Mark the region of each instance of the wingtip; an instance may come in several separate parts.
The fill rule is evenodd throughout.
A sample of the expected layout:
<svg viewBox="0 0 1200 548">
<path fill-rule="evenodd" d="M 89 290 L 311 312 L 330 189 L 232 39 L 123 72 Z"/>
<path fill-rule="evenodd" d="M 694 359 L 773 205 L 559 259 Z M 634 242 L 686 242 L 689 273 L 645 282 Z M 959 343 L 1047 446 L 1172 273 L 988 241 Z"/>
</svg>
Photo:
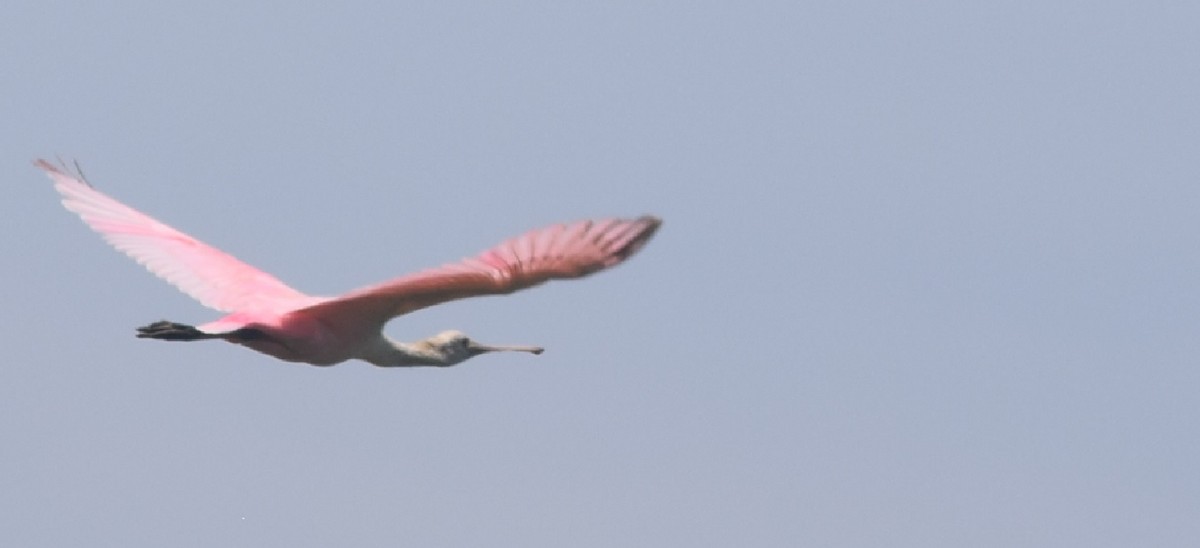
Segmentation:
<svg viewBox="0 0 1200 548">
<path fill-rule="evenodd" d="M 42 158 L 37 158 L 32 161 L 33 165 L 39 168 L 49 172 L 61 172 L 58 168 L 51 163 L 46 160 Z"/>
<path fill-rule="evenodd" d="M 643 215 L 638 219 L 646 225 L 642 232 L 637 239 L 642 241 L 643 243 L 655 234 L 664 223 L 660 217 L 653 215 Z"/>
<path fill-rule="evenodd" d="M 79 182 L 89 187 L 93 186 L 87 179 L 83 173 L 81 167 L 77 161 L 73 162 L 75 170 L 73 174 L 64 161 L 60 158 L 57 165 L 43 158 L 38 158 L 32 161 L 33 165 L 43 170 L 55 181 L 59 181 L 59 177 L 65 178 Z"/>
<path fill-rule="evenodd" d="M 613 260 L 609 266 L 611 266 L 624 261 L 641 250 L 656 233 L 662 225 L 662 219 L 653 215 L 644 215 L 631 222 L 635 234 L 623 238 L 624 242 L 612 256 Z"/>
</svg>

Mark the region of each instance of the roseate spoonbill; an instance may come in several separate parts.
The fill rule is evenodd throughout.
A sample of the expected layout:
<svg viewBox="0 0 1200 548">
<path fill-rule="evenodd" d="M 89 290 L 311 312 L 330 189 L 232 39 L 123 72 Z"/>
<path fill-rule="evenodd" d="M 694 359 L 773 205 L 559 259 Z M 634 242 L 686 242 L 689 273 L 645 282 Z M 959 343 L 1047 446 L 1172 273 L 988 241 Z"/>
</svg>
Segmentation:
<svg viewBox="0 0 1200 548">
<path fill-rule="evenodd" d="M 579 278 L 616 265 L 635 254 L 654 234 L 662 222 L 654 216 L 586 221 L 538 229 L 504 242 L 478 256 L 352 291 L 339 297 L 318 297 L 302 294 L 269 275 L 121 203 L 90 186 L 76 165 L 77 175 L 41 159 L 34 164 L 47 172 L 67 209 L 74 212 L 109 243 L 202 304 L 229 315 L 197 327 L 161 320 L 138 329 L 137 337 L 174 341 L 217 339 L 239 344 L 282 360 L 326 366 L 357 358 L 382 367 L 411 366 L 452 366 L 480 354 L 497 351 L 516 351 L 540 354 L 544 349 L 532 346 L 492 346 L 478 343 L 457 331 L 447 331 L 415 343 L 401 343 L 384 336 L 381 328 L 392 318 L 447 301 L 476 296 L 509 293 L 555 279 Z"/>
</svg>

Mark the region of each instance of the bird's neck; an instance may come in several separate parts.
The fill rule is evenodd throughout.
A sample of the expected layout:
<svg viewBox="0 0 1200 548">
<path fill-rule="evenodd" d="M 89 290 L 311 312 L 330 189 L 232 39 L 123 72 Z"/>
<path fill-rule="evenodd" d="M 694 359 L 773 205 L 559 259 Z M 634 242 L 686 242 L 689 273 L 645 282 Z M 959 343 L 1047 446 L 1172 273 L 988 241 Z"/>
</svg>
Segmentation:
<svg viewBox="0 0 1200 548">
<path fill-rule="evenodd" d="M 426 344 L 418 343 L 412 344 L 399 342 L 381 336 L 368 350 L 361 358 L 379 367 L 406 367 L 429 366 L 443 366 L 448 365 L 444 356 L 435 349 Z"/>
</svg>

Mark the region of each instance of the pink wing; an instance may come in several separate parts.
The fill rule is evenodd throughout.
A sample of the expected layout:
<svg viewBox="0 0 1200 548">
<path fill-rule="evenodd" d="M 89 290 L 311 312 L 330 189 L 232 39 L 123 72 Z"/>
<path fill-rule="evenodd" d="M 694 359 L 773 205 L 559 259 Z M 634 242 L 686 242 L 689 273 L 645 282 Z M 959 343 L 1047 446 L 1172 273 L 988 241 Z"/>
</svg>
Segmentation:
<svg viewBox="0 0 1200 548">
<path fill-rule="evenodd" d="M 444 302 L 474 296 L 509 293 L 556 279 L 578 278 L 619 264 L 634 254 L 654 235 L 661 223 L 657 217 L 645 216 L 633 220 L 611 219 L 553 226 L 530 232 L 502 243 L 478 256 L 357 290 L 347 294 L 295 312 L 318 320 L 334 330 L 348 332 L 365 332 L 369 329 L 378 329 L 391 318 Z"/>
<path fill-rule="evenodd" d="M 210 308 L 226 312 L 249 309 L 283 311 L 310 303 L 313 299 L 287 286 L 275 278 L 123 204 L 96 190 L 83 180 L 44 160 L 36 160 L 35 165 L 45 170 L 54 182 L 55 189 L 62 195 L 64 207 L 77 214 L 109 243 L 182 291 Z"/>
</svg>

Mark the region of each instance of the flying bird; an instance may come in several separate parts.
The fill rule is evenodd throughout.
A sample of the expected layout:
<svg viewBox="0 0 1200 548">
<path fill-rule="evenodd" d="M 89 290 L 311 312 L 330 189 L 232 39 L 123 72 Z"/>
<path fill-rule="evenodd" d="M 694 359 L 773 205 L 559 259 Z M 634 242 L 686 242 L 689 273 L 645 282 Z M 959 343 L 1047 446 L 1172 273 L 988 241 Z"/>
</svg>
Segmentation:
<svg viewBox="0 0 1200 548">
<path fill-rule="evenodd" d="M 137 337 L 172 341 L 225 340 L 283 360 L 327 367 L 354 358 L 382 367 L 425 366 L 451 366 L 481 354 L 500 351 L 543 353 L 541 346 L 500 346 L 480 344 L 459 331 L 447 331 L 414 343 L 396 342 L 381 332 L 390 319 L 444 302 L 475 296 L 506 294 L 556 279 L 579 278 L 618 265 L 642 248 L 658 229 L 662 220 L 649 215 L 630 220 L 614 218 L 561 224 L 535 230 L 503 242 L 477 256 L 358 289 L 337 297 L 310 296 L 295 290 L 270 275 L 115 200 L 93 188 L 76 165 L 75 174 L 41 159 L 34 164 L 47 172 L 61 196 L 64 205 L 113 246 L 204 305 L 228 315 L 198 326 L 166 321 L 155 322 L 137 329 Z"/>
</svg>

